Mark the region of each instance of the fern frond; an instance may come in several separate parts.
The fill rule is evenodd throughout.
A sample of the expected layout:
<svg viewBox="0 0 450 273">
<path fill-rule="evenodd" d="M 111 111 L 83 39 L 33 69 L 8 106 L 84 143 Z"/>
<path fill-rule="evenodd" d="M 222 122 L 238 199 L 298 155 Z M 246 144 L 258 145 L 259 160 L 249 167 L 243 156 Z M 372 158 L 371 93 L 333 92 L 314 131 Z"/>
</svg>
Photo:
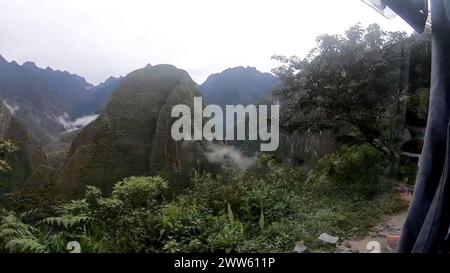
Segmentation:
<svg viewBox="0 0 450 273">
<path fill-rule="evenodd" d="M 63 216 L 59 217 L 50 217 L 43 220 L 39 223 L 45 224 L 49 226 L 52 226 L 66 229 L 70 229 L 74 227 L 77 227 L 84 228 L 85 225 L 94 220 L 93 218 L 86 216 Z"/>
<path fill-rule="evenodd" d="M 18 239 L 13 239 L 8 241 L 5 245 L 5 248 L 11 252 L 20 252 L 39 253 L 43 253 L 47 251 L 47 247 L 43 245 L 38 242 L 34 239 L 28 238 L 16 238 Z"/>
</svg>

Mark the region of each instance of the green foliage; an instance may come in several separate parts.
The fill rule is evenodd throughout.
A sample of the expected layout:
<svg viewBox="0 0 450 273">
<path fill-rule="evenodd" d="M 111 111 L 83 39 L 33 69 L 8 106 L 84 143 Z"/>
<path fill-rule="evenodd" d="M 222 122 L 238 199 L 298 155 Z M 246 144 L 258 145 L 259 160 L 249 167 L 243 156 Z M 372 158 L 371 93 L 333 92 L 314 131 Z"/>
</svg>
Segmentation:
<svg viewBox="0 0 450 273">
<path fill-rule="evenodd" d="M 34 222 L 27 223 L 11 214 L 2 215 L 0 229 L 1 249 L 13 252 L 66 252 L 66 243 L 73 240 L 80 242 L 83 252 L 218 252 L 222 253 L 241 252 L 290 252 L 297 241 L 304 240 L 313 251 L 319 249 L 315 238 L 324 231 L 343 237 L 354 235 L 367 229 L 386 211 L 393 212 L 402 208 L 398 201 L 392 201 L 386 177 L 386 167 L 384 157 L 374 148 L 365 145 L 345 148 L 321 160 L 317 168 L 307 175 L 300 169 L 284 167 L 271 156 L 262 155 L 255 166 L 244 173 L 232 173 L 214 177 L 209 174 L 196 174 L 189 189 L 171 199 L 167 198 L 168 182 L 159 177 L 132 177 L 117 183 L 109 197 L 104 197 L 97 187 L 87 187 L 84 199 L 70 201 L 56 208 L 57 215 Z"/>
<path fill-rule="evenodd" d="M 161 233 L 161 237 L 164 242 L 163 250 L 170 252 L 231 252 L 235 251 L 240 239 L 242 239 L 244 230 L 243 224 L 236 220 L 230 207 L 228 207 L 227 212 L 216 215 L 204 208 L 200 208 L 193 204 L 184 204 L 185 200 L 180 200 L 179 202 L 173 203 L 164 208 Z"/>
<path fill-rule="evenodd" d="M 31 252 L 38 253 L 47 251 L 47 247 L 39 238 L 36 234 L 38 234 L 38 230 L 31 226 L 24 223 L 12 213 L 2 212 L 6 215 L 2 215 L 0 223 L 0 249 L 3 249 L 9 252 Z"/>
<path fill-rule="evenodd" d="M 164 195 L 168 189 L 168 182 L 160 177 L 146 178 L 148 177 L 132 177 L 124 180 L 116 184 L 113 189 L 112 198 L 122 201 L 123 203 L 132 208 L 147 207 L 151 207 L 159 203 L 162 203 L 164 199 Z"/>
<path fill-rule="evenodd" d="M 358 130 L 360 138 L 352 140 L 361 143 L 369 143 L 391 158 L 395 158 L 402 124 L 402 111 L 407 89 L 405 81 L 407 77 L 407 71 L 405 62 L 409 41 L 405 33 L 384 31 L 376 24 L 364 28 L 359 23 L 346 31 L 345 35 L 323 35 L 317 38 L 317 45 L 305 59 L 294 57 L 289 59 L 280 55 L 273 58 L 285 64 L 273 71 L 282 81 L 284 85 L 275 93 L 282 103 L 282 116 L 284 129 L 291 132 L 306 132 L 312 130 L 334 129 L 339 130 L 346 126 Z"/>
<path fill-rule="evenodd" d="M 416 93 L 409 96 L 408 99 L 408 110 L 414 112 L 415 115 L 420 119 L 425 120 L 427 119 L 429 103 L 429 96 L 430 98 L 429 89 L 427 88 L 419 88 Z"/>
<path fill-rule="evenodd" d="M 66 216 L 62 217 L 50 217 L 45 219 L 40 223 L 59 228 L 70 229 L 74 227 L 85 227 L 89 222 L 93 220 L 92 218 L 85 216 Z"/>
<path fill-rule="evenodd" d="M 211 233 L 207 241 L 210 247 L 212 252 L 224 252 L 228 253 L 232 252 L 236 252 L 237 248 L 243 239 L 244 237 L 244 228 L 243 224 L 237 221 L 232 218 L 223 216 L 221 217 L 215 217 L 213 224 L 213 230 L 217 230 L 217 232 Z"/>
<path fill-rule="evenodd" d="M 417 162 L 413 162 L 405 161 L 399 165 L 399 170 L 398 174 L 399 178 L 400 179 L 410 185 L 414 186 L 415 184 L 418 170 L 418 166 Z"/>
<path fill-rule="evenodd" d="M 7 140 L 3 139 L 0 139 L 0 175 L 4 175 L 11 171 L 11 168 L 6 159 L 7 156 L 17 151 L 17 149 L 12 143 Z M 2 181 L 1 180 L 0 183 L 0 189 L 3 185 Z"/>
<path fill-rule="evenodd" d="M 372 147 L 367 145 L 346 147 L 333 154 L 328 155 L 319 161 L 317 168 L 312 172 L 311 177 L 318 188 L 326 194 L 341 193 L 347 195 L 344 197 L 353 199 L 362 198 L 363 200 L 381 193 L 386 192 L 386 189 L 391 185 L 386 177 L 389 175 L 389 161 L 385 160 L 384 155 Z"/>
</svg>

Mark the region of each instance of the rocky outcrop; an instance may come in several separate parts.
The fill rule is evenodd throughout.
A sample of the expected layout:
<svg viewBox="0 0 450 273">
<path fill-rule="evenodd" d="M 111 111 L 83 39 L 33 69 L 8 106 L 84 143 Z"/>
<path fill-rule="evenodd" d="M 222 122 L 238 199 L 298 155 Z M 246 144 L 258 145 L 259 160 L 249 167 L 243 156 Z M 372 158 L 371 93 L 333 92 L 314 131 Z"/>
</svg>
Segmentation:
<svg viewBox="0 0 450 273">
<path fill-rule="evenodd" d="M 62 168 L 65 161 L 68 155 L 73 141 L 79 132 L 78 130 L 76 131 L 68 132 L 58 137 L 47 145 L 42 148 L 45 153 L 47 158 L 48 165 L 54 169 L 58 170 Z"/>
</svg>

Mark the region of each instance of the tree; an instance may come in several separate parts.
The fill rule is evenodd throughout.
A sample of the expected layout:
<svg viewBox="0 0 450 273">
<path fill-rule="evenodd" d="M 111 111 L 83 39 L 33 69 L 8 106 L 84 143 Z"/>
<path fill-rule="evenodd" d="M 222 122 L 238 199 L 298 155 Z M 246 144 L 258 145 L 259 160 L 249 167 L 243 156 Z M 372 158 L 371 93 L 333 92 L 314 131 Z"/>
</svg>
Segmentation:
<svg viewBox="0 0 450 273">
<path fill-rule="evenodd" d="M 408 107 L 406 115 L 406 124 L 416 126 L 425 126 L 428 113 L 429 101 L 429 92 L 431 81 L 431 28 L 426 28 L 423 34 L 413 34 L 410 39 L 410 70 L 409 79 L 408 102 Z"/>
<path fill-rule="evenodd" d="M 11 168 L 6 159 L 6 157 L 10 154 L 14 153 L 17 149 L 14 145 L 7 140 L 3 139 L 0 139 L 0 174 L 6 174 L 11 171 Z M 4 186 L 4 182 L 3 184 L 1 180 L 0 182 L 0 188 Z"/>
<path fill-rule="evenodd" d="M 347 140 L 367 143 L 389 157 L 394 159 L 396 146 L 401 130 L 399 130 L 403 101 L 407 88 L 407 36 L 402 32 L 384 32 L 378 25 L 374 24 L 364 29 L 358 24 L 346 31 L 345 35 L 323 35 L 317 38 L 317 46 L 304 59 L 276 56 L 272 57 L 284 64 L 273 71 L 282 81 L 284 85 L 274 94 L 282 103 L 282 123 L 288 132 L 330 129 L 351 128 L 353 133 L 346 135 Z"/>
</svg>

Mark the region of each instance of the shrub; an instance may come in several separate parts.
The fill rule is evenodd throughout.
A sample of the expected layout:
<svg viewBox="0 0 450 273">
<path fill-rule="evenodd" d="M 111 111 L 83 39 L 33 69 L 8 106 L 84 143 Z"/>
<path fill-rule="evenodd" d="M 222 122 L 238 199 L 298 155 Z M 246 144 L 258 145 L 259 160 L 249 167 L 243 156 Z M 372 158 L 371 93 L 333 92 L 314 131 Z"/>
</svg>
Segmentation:
<svg viewBox="0 0 450 273">
<path fill-rule="evenodd" d="M 369 146 L 347 147 L 322 159 L 317 167 L 306 176 L 301 169 L 284 167 L 270 156 L 262 155 L 255 166 L 244 173 L 233 173 L 214 177 L 209 174 L 196 174 L 189 189 L 169 200 L 165 197 L 168 192 L 168 182 L 160 177 L 132 177 L 117 183 L 110 197 L 103 197 L 101 191 L 94 187 L 88 187 L 84 199 L 70 201 L 56 209 L 57 215 L 29 225 L 9 212 L 0 217 L 0 251 L 65 252 L 65 244 L 72 240 L 79 241 L 84 252 L 291 252 L 297 241 L 304 241 L 312 252 L 318 250 L 317 238 L 323 231 L 344 238 L 365 231 L 386 212 L 392 213 L 405 207 L 391 197 L 386 176 L 386 163 L 384 157 Z"/>
<path fill-rule="evenodd" d="M 119 200 L 123 202 L 125 206 L 132 208 L 147 207 L 151 207 L 164 201 L 164 196 L 168 190 L 168 182 L 160 177 L 132 177 L 124 180 L 118 183 L 114 186 L 112 194 L 112 198 Z"/>
<path fill-rule="evenodd" d="M 382 153 L 367 145 L 346 147 L 335 153 L 326 156 L 320 160 L 317 167 L 310 175 L 310 180 L 314 182 L 320 191 L 333 195 L 343 195 L 347 198 L 356 199 L 368 199 L 386 191 L 392 185 L 389 177 L 389 162 Z"/>
</svg>

